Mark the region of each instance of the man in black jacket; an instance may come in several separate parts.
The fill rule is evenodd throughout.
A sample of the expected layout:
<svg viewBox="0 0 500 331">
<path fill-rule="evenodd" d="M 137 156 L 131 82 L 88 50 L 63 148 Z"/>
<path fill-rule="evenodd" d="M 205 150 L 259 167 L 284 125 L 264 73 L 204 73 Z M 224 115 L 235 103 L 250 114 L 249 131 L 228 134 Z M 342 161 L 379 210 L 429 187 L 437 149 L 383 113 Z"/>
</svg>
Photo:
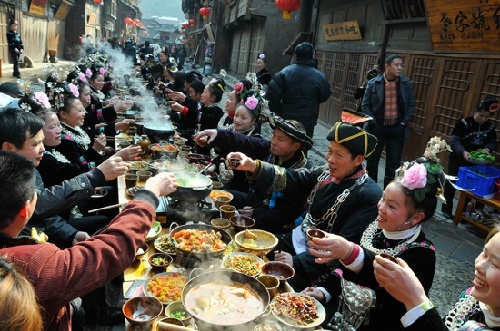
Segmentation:
<svg viewBox="0 0 500 331">
<path fill-rule="evenodd" d="M 296 59 L 295 63 L 286 67 L 279 72 L 275 74 L 274 79 L 269 83 L 266 98 L 269 102 L 270 110 L 284 119 L 292 119 L 300 122 L 305 126 L 307 135 L 312 138 L 314 130 L 318 117 L 320 103 L 327 101 L 331 94 L 331 89 L 330 84 L 323 73 L 316 69 L 316 63 L 314 55 L 314 48 L 312 44 L 305 42 L 295 46 L 295 53 Z"/>
<path fill-rule="evenodd" d="M 8 47 L 10 55 L 11 55 L 14 66 L 13 67 L 13 76 L 18 78 L 22 78 L 19 71 L 19 60 L 20 56 L 23 52 L 24 46 L 19 33 L 17 33 L 18 22 L 14 19 L 9 19 L 9 26 L 10 30 L 6 33 L 8 43 Z"/>
</svg>

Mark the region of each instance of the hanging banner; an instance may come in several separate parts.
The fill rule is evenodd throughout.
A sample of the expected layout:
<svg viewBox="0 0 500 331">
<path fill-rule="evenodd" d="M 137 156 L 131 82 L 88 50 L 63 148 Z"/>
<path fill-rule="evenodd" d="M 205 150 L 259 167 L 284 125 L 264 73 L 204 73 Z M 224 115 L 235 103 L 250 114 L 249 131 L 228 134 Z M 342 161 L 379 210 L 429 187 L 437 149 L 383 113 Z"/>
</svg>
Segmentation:
<svg viewBox="0 0 500 331">
<path fill-rule="evenodd" d="M 29 12 L 37 15 L 41 15 L 44 16 L 47 3 L 47 0 L 32 0 L 29 8 Z"/>
<path fill-rule="evenodd" d="M 444 0 L 425 0 L 428 25 L 430 29 L 433 46 L 435 51 L 500 51 L 500 3 L 496 1 L 474 0 L 456 0 L 452 1 Z"/>
<path fill-rule="evenodd" d="M 324 34 L 325 40 L 328 41 L 354 40 L 361 40 L 362 38 L 358 23 L 357 21 L 345 21 L 345 22 L 330 24 L 325 24 L 322 26 Z"/>
<path fill-rule="evenodd" d="M 74 5 L 74 4 L 64 1 L 59 5 L 59 6 L 55 15 L 56 18 L 63 20 L 66 18 L 69 12 L 72 8 Z"/>
</svg>

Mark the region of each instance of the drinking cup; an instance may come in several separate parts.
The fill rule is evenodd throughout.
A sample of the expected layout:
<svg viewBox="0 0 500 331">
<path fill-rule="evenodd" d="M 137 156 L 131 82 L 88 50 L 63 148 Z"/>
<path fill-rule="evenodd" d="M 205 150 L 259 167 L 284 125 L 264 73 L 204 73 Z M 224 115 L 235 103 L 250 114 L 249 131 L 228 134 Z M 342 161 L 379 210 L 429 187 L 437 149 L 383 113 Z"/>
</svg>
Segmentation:
<svg viewBox="0 0 500 331">
<path fill-rule="evenodd" d="M 125 183 L 126 189 L 128 189 L 136 186 L 137 180 L 138 180 L 138 176 L 137 175 L 133 175 L 129 174 L 131 175 L 125 175 Z"/>
<path fill-rule="evenodd" d="M 223 205 L 219 207 L 219 211 L 221 212 L 221 218 L 228 219 L 235 215 L 236 209 L 237 208 L 231 205 Z"/>
<path fill-rule="evenodd" d="M 268 290 L 271 300 L 278 294 L 278 288 L 280 284 L 280 282 L 278 278 L 272 275 L 261 275 L 256 278 L 265 286 L 265 288 Z"/>
<path fill-rule="evenodd" d="M 222 206 L 225 205 L 229 205 L 231 200 L 230 198 L 223 196 L 217 196 L 214 201 L 216 209 L 218 209 Z"/>
</svg>

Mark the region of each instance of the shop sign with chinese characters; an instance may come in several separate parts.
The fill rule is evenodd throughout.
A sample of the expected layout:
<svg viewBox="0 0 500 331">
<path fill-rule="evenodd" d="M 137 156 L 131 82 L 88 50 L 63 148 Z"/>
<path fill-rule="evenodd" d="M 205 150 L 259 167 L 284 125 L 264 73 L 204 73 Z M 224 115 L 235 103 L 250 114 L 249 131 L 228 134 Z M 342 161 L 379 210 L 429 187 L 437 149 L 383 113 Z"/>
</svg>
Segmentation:
<svg viewBox="0 0 500 331">
<path fill-rule="evenodd" d="M 324 34 L 325 40 L 328 41 L 356 40 L 361 40 L 362 38 L 358 23 L 357 21 L 348 21 L 344 22 L 331 24 L 325 24 L 322 26 Z"/>
<path fill-rule="evenodd" d="M 496 0 L 425 0 L 428 24 L 430 29 L 433 46 L 435 51 L 500 51 L 500 1 Z"/>
</svg>

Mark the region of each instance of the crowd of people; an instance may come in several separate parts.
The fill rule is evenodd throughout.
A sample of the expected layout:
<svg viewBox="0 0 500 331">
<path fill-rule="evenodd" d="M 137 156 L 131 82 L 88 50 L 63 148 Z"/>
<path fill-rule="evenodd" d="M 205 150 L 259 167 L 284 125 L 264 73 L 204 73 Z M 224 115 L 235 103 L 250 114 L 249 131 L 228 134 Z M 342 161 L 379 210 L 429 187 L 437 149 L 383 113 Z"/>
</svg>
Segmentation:
<svg viewBox="0 0 500 331">
<path fill-rule="evenodd" d="M 314 142 L 313 136 L 320 105 L 331 96 L 331 87 L 325 75 L 316 68 L 315 49 L 310 43 L 297 44 L 294 63 L 274 75 L 266 70 L 267 57 L 261 53 L 256 60 L 257 72 L 236 83 L 230 93 L 222 76 L 205 83 L 199 72 L 182 70 L 182 64 L 164 49 L 155 55 L 149 43 L 138 50 L 128 45 L 118 51 L 112 40 L 104 49 L 85 48 L 83 57 L 70 71 L 53 71 L 45 81 L 45 91 L 31 90 L 28 82 L 0 84 L 0 184 L 4 189 L 0 194 L 0 291 L 6 299 L 0 307 L 0 329 L 5 330 L 82 330 L 85 324 L 122 322 L 124 317 L 106 305 L 103 287 L 111 282 L 120 282 L 123 271 L 133 260 L 154 220 L 158 198 L 176 191 L 177 183 L 174 175 L 163 172 L 147 180 L 144 188 L 120 211 L 116 209 L 97 215 L 89 213 L 90 209 L 118 202 L 116 178 L 128 170 L 131 161 L 141 159 L 142 147 L 130 146 L 117 151 L 108 138 L 134 125 L 134 120 L 120 120 L 121 115 L 133 106 L 146 113 L 139 103 L 152 99 L 161 121 L 168 119 L 177 127 L 177 134 L 199 153 L 207 155 L 224 188 L 234 194 L 233 204 L 241 214 L 255 219 L 256 227 L 273 233 L 279 238 L 281 249 L 267 257 L 293 266 L 296 274 L 289 281 L 294 290 L 314 297 L 326 307 L 326 323 L 339 330 L 447 330 L 457 330 L 469 320 L 485 324 L 491 329 L 500 329 L 500 307 L 496 264 L 500 253 L 499 228 L 493 231 L 476 263 L 473 287 L 463 293 L 460 300 L 442 321 L 429 298 L 436 267 L 435 247 L 422 231 L 422 223 L 432 218 L 439 201 L 443 202 L 443 212 L 452 212 L 453 191 L 445 185 L 445 176 L 436 154 L 448 148 L 443 140 L 430 140 L 422 157 L 410 162 L 401 163 L 404 140 L 416 106 L 411 80 L 402 74 L 404 60 L 397 53 L 386 57 L 384 71 L 370 70 L 363 88 L 359 110 L 372 120 L 367 123 L 334 123 L 325 139 L 329 142 L 324 165 L 312 165 L 306 157 Z M 500 108 L 495 98 L 487 98 L 479 104 L 473 116 L 459 120 L 452 134 L 449 172 L 455 175 L 458 165 L 467 165 L 470 151 L 480 148 L 491 154 L 496 148 L 496 133 L 489 117 Z M 116 95 L 124 87 L 143 90 L 141 99 L 127 100 Z M 387 162 L 382 186 L 377 183 L 378 162 L 385 147 Z M 307 239 L 306 233 L 310 228 L 325 232 L 325 238 Z M 261 135 L 262 125 L 269 125 L 274 132 L 269 140 Z M 89 198 L 103 188 L 109 193 L 101 199 Z M 233 158 L 240 159 L 237 167 L 227 161 Z M 227 102 L 220 105 L 225 93 Z"/>
</svg>

